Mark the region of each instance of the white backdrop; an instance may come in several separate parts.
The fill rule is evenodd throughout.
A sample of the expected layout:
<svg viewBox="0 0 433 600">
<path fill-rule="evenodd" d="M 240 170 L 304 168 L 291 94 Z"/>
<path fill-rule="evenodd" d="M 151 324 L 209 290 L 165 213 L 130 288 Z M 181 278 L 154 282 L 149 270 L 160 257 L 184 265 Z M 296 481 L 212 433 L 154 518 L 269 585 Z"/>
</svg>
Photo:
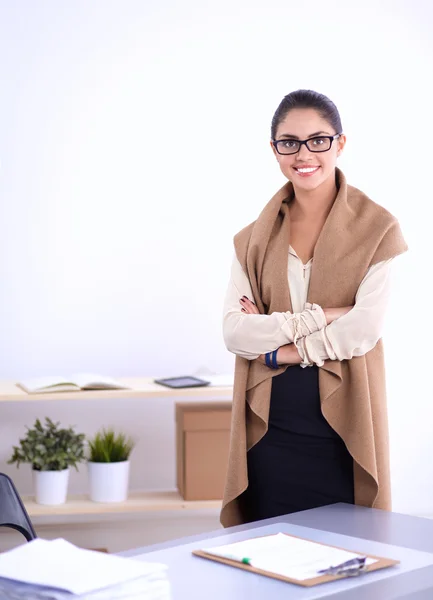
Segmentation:
<svg viewBox="0 0 433 600">
<path fill-rule="evenodd" d="M 254 219 L 283 181 L 268 145 L 271 116 L 284 94 L 303 86 L 328 94 L 339 107 L 348 141 L 341 165 L 349 180 L 399 217 L 411 251 L 396 263 L 393 300 L 386 329 L 394 498 L 395 510 L 433 514 L 433 482 L 429 351 L 432 335 L 428 279 L 421 276 L 431 271 L 431 175 L 433 31 L 433 4 L 427 0 L 375 2 L 269 0 L 265 3 L 251 0 L 74 0 L 0 0 L 0 377 L 9 379 L 93 370 L 115 376 L 186 374 L 202 369 L 220 373 L 231 371 L 234 359 L 224 348 L 221 332 L 221 308 L 231 262 L 233 234 Z M 0 457 L 3 461 L 31 413 L 23 404 L 1 435 L 8 442 Z M 58 404 L 51 409 L 62 420 L 70 414 Z M 96 426 L 102 419 L 94 409 L 88 420 Z"/>
</svg>

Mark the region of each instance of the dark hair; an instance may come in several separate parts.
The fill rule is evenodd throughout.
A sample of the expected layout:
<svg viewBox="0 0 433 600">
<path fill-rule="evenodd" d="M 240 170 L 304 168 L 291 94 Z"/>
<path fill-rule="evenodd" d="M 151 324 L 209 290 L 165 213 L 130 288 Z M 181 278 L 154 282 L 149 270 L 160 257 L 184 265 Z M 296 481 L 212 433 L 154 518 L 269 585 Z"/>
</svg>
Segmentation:
<svg viewBox="0 0 433 600">
<path fill-rule="evenodd" d="M 313 109 L 335 129 L 336 133 L 342 133 L 343 130 L 339 113 L 337 108 L 333 102 L 326 96 L 311 90 L 305 90 L 301 89 L 290 93 L 284 97 L 277 109 L 273 117 L 271 127 L 271 136 L 274 141 L 278 126 L 285 118 L 289 111 L 302 108 Z"/>
</svg>

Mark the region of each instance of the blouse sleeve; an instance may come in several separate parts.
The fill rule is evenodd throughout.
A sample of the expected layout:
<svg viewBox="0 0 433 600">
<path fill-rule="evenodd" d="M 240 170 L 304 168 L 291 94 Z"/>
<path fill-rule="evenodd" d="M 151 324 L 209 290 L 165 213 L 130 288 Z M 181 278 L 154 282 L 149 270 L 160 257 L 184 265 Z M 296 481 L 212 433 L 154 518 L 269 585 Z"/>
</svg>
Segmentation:
<svg viewBox="0 0 433 600">
<path fill-rule="evenodd" d="M 239 301 L 242 296 L 246 296 L 254 302 L 251 286 L 248 278 L 235 255 L 232 265 L 231 276 L 224 303 L 223 328 L 223 337 L 228 350 L 233 353 L 249 360 L 255 359 L 261 354 L 273 351 L 283 345 L 296 342 L 302 337 L 318 331 L 326 326 L 326 318 L 320 306 L 313 304 L 307 304 L 305 309 L 302 313 L 280 312 L 275 312 L 270 315 L 251 315 L 243 313 Z"/>
<path fill-rule="evenodd" d="M 314 364 L 322 366 L 327 359 L 340 361 L 364 355 L 376 345 L 382 334 L 383 324 L 389 297 L 390 288 L 391 264 L 392 258 L 371 266 L 358 288 L 353 309 L 321 330 L 296 341 L 296 345 L 302 360 L 302 366 L 308 366 Z"/>
</svg>

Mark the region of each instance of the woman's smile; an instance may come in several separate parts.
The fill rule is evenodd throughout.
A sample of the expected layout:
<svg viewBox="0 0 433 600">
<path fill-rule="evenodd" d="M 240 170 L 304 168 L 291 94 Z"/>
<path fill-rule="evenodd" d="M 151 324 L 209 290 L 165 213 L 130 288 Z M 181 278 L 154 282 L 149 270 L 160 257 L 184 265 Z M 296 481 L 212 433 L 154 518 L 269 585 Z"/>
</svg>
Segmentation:
<svg viewBox="0 0 433 600">
<path fill-rule="evenodd" d="M 296 166 L 298 167 L 293 167 L 293 169 L 299 177 L 309 177 L 315 174 L 320 168 L 320 166 Z"/>
</svg>

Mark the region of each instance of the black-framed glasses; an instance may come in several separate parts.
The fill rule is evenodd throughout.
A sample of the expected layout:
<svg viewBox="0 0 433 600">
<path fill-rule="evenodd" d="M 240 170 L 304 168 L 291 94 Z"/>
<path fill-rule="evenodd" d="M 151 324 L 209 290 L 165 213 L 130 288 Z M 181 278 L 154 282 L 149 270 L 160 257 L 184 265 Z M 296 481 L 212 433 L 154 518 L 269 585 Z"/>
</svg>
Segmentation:
<svg viewBox="0 0 433 600">
<path fill-rule="evenodd" d="M 272 143 L 276 150 L 281 155 L 289 155 L 298 153 L 302 145 L 305 145 L 309 151 L 317 153 L 329 151 L 334 140 L 339 138 L 343 133 L 339 133 L 333 136 L 327 136 L 313 137 L 306 140 L 287 139 L 279 140 L 273 140 Z"/>
</svg>

